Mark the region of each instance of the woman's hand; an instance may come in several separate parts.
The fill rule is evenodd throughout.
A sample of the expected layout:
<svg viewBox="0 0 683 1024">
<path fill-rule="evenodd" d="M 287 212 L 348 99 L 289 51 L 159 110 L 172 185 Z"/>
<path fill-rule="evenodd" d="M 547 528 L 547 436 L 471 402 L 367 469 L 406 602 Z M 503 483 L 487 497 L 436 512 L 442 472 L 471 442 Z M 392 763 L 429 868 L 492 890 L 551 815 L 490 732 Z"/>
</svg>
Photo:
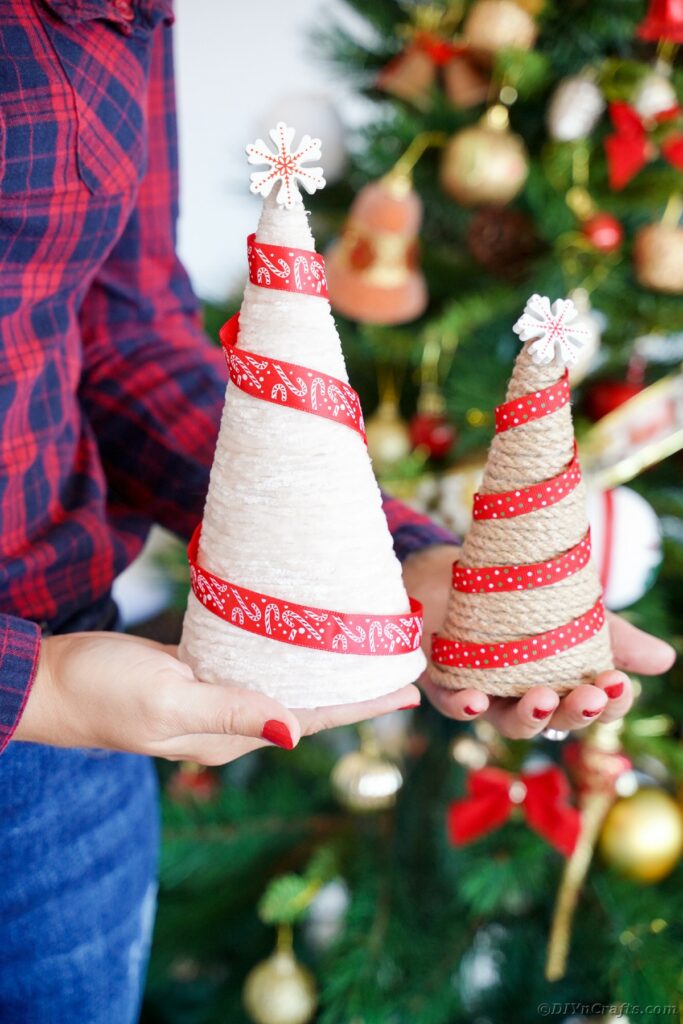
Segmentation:
<svg viewBox="0 0 683 1024">
<path fill-rule="evenodd" d="M 57 635 L 43 640 L 37 674 L 13 739 L 65 747 L 97 747 L 211 765 L 224 764 L 271 742 L 290 750 L 303 735 L 371 718 L 421 701 L 418 689 L 409 685 L 387 696 L 356 704 L 293 712 L 268 696 L 244 690 L 197 682 L 190 668 L 176 658 L 176 648 L 122 634 L 99 632 Z"/>
<path fill-rule="evenodd" d="M 576 730 L 599 719 L 605 723 L 626 715 L 633 701 L 633 687 L 627 675 L 617 669 L 601 673 L 592 684 L 582 684 L 562 699 L 548 686 L 534 685 L 520 698 L 491 698 L 477 690 L 449 690 L 423 678 L 420 683 L 432 704 L 446 716 L 462 721 L 471 721 L 481 716 L 486 717 L 505 736 L 516 739 L 530 738 L 548 727 L 560 730 Z M 445 545 L 432 547 L 409 556 L 404 565 L 404 579 L 408 592 L 423 603 L 425 610 L 425 646 L 428 653 L 431 634 L 439 629 L 444 621 L 452 579 L 452 564 L 459 556 L 459 548 Z M 675 660 L 675 652 L 667 643 L 638 629 L 616 615 L 607 613 L 616 668 L 648 675 L 659 674 L 669 669 Z"/>
</svg>

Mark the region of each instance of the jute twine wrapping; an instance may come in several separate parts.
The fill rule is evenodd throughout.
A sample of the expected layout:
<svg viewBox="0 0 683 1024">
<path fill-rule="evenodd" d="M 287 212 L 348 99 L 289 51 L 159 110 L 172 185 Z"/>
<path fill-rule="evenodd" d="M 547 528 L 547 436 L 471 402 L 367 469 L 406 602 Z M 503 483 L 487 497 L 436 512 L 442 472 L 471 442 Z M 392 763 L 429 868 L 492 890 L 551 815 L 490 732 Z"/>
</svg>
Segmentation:
<svg viewBox="0 0 683 1024">
<path fill-rule="evenodd" d="M 261 400 L 229 385 L 204 512 L 198 563 L 229 582 L 286 600 L 340 612 L 394 614 L 408 611 L 409 605 L 367 450 L 359 434 L 337 423 Z M 253 635 L 213 615 L 190 593 L 179 654 L 203 681 L 247 688 L 272 695 L 290 707 L 312 707 L 354 702 L 386 694 L 417 678 L 426 664 L 421 650 L 394 656 L 354 655 L 312 650 Z M 340 342 L 328 302 L 317 297 L 266 289 L 247 282 L 240 311 L 240 347 L 315 369 L 348 381 Z M 314 250 L 315 246 L 304 209 L 285 210 L 266 200 L 256 236 L 259 242 Z"/>
<path fill-rule="evenodd" d="M 452 590 L 441 635 L 461 641 L 487 643 L 520 640 L 565 624 L 593 607 L 602 590 L 595 565 L 590 561 L 582 570 L 551 586 L 521 591 L 473 594 Z M 541 562 L 557 557 L 576 545 L 588 530 L 584 482 L 555 504 L 514 518 L 474 520 L 462 548 L 461 563 L 465 568 Z M 566 469 L 573 456 L 574 436 L 569 403 L 550 415 L 496 434 L 491 445 L 480 493 L 498 493 L 526 487 L 551 479 Z M 474 688 L 492 695 L 516 697 L 535 684 L 544 684 L 563 694 L 583 683 L 592 681 L 598 673 L 613 666 L 607 624 L 595 636 L 565 651 L 542 660 L 499 669 L 453 668 L 430 663 L 430 676 L 435 683 L 451 689 Z M 510 401 L 550 386 L 559 380 L 564 370 L 554 364 L 545 367 L 534 364 L 527 352 L 528 342 L 517 357 L 505 400 Z"/>
</svg>

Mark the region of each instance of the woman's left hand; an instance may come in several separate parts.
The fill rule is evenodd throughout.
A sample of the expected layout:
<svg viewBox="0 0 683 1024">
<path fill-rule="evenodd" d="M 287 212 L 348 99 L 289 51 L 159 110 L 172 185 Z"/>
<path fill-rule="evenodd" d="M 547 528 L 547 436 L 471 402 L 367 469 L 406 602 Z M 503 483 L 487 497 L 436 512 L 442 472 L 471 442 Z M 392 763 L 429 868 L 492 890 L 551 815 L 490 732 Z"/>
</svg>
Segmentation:
<svg viewBox="0 0 683 1024">
<path fill-rule="evenodd" d="M 675 651 L 669 644 L 636 628 L 618 616 L 607 612 L 616 669 L 601 673 L 592 684 L 581 684 L 562 699 L 548 686 L 534 685 L 520 698 L 494 698 L 476 690 L 450 690 L 434 684 L 425 675 L 419 683 L 432 704 L 446 716 L 462 721 L 472 721 L 482 717 L 487 719 L 504 735 L 513 739 L 527 739 L 548 728 L 565 731 L 580 729 L 598 720 L 607 722 L 623 717 L 633 703 L 633 687 L 626 671 L 653 676 L 667 671 L 675 661 Z M 445 616 L 451 585 L 453 561 L 457 559 L 460 548 L 441 544 L 413 554 L 404 563 L 404 581 L 409 594 L 422 602 L 425 610 L 425 647 L 428 655 L 431 634 L 440 628 Z"/>
</svg>

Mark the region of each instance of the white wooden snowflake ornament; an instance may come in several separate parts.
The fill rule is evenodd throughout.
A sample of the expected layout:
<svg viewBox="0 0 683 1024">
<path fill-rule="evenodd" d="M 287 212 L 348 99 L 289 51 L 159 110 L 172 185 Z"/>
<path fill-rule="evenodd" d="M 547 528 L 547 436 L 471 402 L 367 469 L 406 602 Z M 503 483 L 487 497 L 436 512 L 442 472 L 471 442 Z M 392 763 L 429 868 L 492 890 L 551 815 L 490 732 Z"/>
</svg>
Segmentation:
<svg viewBox="0 0 683 1024">
<path fill-rule="evenodd" d="M 313 139 L 308 135 L 304 135 L 296 151 L 292 152 L 292 144 L 296 130 L 281 122 L 268 132 L 275 147 L 274 154 L 264 141 L 259 139 L 246 147 L 249 164 L 266 164 L 270 169 L 251 173 L 250 192 L 267 197 L 274 185 L 281 183 L 275 201 L 287 209 L 291 209 L 302 204 L 299 182 L 310 195 L 325 186 L 322 167 L 305 168 L 301 165 L 321 158 L 321 144 L 319 139 Z"/>
<path fill-rule="evenodd" d="M 549 297 L 533 294 L 527 302 L 522 315 L 512 328 L 522 342 L 531 341 L 535 342 L 527 350 L 533 362 L 538 365 L 549 365 L 554 359 L 559 366 L 572 366 L 578 357 L 578 350 L 590 340 L 590 333 L 587 327 L 579 321 L 579 313 L 571 299 L 558 299 L 551 305 Z"/>
</svg>

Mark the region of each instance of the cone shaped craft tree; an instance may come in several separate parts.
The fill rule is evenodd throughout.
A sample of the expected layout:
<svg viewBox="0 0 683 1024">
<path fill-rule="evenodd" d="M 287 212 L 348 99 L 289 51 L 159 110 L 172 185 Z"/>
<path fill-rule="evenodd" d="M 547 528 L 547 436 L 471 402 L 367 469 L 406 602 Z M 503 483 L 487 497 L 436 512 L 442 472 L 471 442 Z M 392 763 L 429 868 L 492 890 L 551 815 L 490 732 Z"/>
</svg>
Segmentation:
<svg viewBox="0 0 683 1024">
<path fill-rule="evenodd" d="M 453 572 L 453 585 L 445 623 L 432 642 L 431 678 L 443 686 L 456 689 L 471 687 L 493 695 L 513 697 L 542 682 L 562 694 L 613 666 L 598 574 L 591 560 L 585 493 L 577 456 L 570 409 L 567 370 L 585 339 L 573 302 L 559 299 L 551 306 L 548 299 L 534 294 L 513 329 L 525 344 L 518 356 L 504 403 L 496 408 L 496 433 L 491 445 L 480 492 L 474 496 L 472 524 Z"/>
<path fill-rule="evenodd" d="M 291 149 L 294 130 L 280 123 L 270 133 L 276 152 L 261 140 L 248 147 L 249 161 L 269 168 L 252 174 L 251 190 L 265 197 L 257 232 L 248 239 L 249 276 L 239 316 L 229 321 L 221 331 L 230 377 L 202 523 L 189 547 L 192 580 L 179 654 L 201 680 L 262 691 L 290 706 L 303 708 L 355 702 L 386 694 L 417 678 L 426 664 L 420 648 L 421 607 L 407 598 L 368 454 L 359 399 L 349 384 L 340 343 L 328 302 L 323 260 L 317 255 L 297 184 L 311 193 L 324 185 L 321 169 L 302 166 L 320 157 L 320 143 L 304 135 L 296 152 Z"/>
</svg>

